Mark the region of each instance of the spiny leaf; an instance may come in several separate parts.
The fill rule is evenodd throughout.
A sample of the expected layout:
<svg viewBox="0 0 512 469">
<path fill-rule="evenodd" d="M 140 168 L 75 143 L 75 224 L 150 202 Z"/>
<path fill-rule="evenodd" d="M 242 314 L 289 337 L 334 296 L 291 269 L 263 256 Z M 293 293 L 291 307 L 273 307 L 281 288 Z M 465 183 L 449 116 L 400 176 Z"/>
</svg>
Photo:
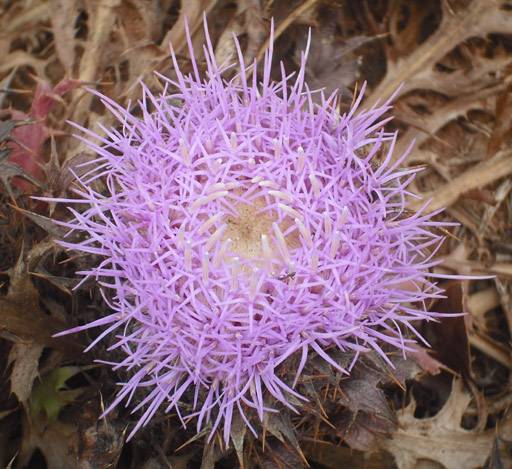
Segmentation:
<svg viewBox="0 0 512 469">
<path fill-rule="evenodd" d="M 59 239 L 62 238 L 66 230 L 62 227 L 56 224 L 52 219 L 36 213 L 17 207 L 13 207 L 16 209 L 52 236 Z"/>
</svg>

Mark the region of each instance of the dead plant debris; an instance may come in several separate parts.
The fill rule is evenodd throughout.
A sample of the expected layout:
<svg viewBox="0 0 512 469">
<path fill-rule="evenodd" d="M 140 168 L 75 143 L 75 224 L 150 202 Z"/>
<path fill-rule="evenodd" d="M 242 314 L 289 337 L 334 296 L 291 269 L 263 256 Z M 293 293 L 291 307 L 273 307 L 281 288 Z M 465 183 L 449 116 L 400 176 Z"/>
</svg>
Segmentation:
<svg viewBox="0 0 512 469">
<path fill-rule="evenodd" d="M 512 356 L 512 3 L 508 0 L 320 0 L 307 1 L 259 0 L 6 0 L 0 3 L 0 324 L 0 362 L 4 378 L 0 384 L 0 466 L 12 468 L 223 468 L 227 467 L 262 468 L 314 467 L 321 468 L 499 468 L 512 466 Z M 32 195 L 72 196 L 72 172 L 94 157 L 73 135 L 68 119 L 85 126 L 110 125 L 110 117 L 85 87 L 95 88 L 123 104 L 139 96 L 139 79 L 157 91 L 161 85 L 154 71 L 173 77 L 168 47 L 171 42 L 184 69 L 189 65 L 183 25 L 187 19 L 197 51 L 203 40 L 203 13 L 207 16 L 218 61 L 231 61 L 237 56 L 230 39 L 234 33 L 241 42 L 246 63 L 261 59 L 269 38 L 270 19 L 275 18 L 275 55 L 290 71 L 296 68 L 310 27 L 312 38 L 307 80 L 313 87 L 342 91 L 341 112 L 351 103 L 353 91 L 368 81 L 367 107 L 395 95 L 395 118 L 390 127 L 401 131 L 396 156 L 416 142 L 405 165 L 425 167 L 413 185 L 421 200 L 410 197 L 409 208 L 414 211 L 430 198 L 429 210 L 448 209 L 438 217 L 460 223 L 448 232 L 439 273 L 473 274 L 488 278 L 447 285 L 447 295 L 435 311 L 467 312 L 465 316 L 422 326 L 433 348 L 422 348 L 409 360 L 394 356 L 395 370 L 370 355 L 360 361 L 349 378 L 342 377 L 320 361 L 309 361 L 301 388 L 309 399 L 298 416 L 283 410 L 265 419 L 259 440 L 254 438 L 240 419 L 233 422 L 232 441 L 227 449 L 217 437 L 207 444 L 204 433 L 196 436 L 193 428 L 181 430 L 176 415 L 158 417 L 132 441 L 125 443 L 125 432 L 133 420 L 128 412 L 119 411 L 97 420 L 122 377 L 90 363 L 105 352 L 97 347 L 94 356 L 80 354 L 89 337 L 56 340 L 51 335 L 70 324 L 86 323 L 108 308 L 92 281 L 72 289 L 78 282 L 75 273 L 95 260 L 65 252 L 52 241 L 61 233 L 51 220 L 67 218 L 65 208 L 33 199 Z"/>
</svg>

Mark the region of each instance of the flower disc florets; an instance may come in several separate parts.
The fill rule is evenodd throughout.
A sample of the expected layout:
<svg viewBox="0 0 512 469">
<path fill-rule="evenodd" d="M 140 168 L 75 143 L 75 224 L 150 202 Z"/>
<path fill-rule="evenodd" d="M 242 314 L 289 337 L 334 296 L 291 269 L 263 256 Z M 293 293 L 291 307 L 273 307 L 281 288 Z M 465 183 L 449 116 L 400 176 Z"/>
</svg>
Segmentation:
<svg viewBox="0 0 512 469">
<path fill-rule="evenodd" d="M 212 421 L 212 432 L 222 423 L 227 441 L 234 412 L 238 412 L 250 427 L 247 410 L 253 408 L 261 419 L 267 410 L 266 395 L 290 407 L 289 396 L 298 393 L 293 389 L 310 353 L 318 354 L 334 367 L 341 368 L 328 352 L 333 347 L 349 352 L 373 348 L 383 355 L 382 342 L 406 351 L 408 341 L 402 337 L 401 327 L 414 331 L 410 321 L 430 318 L 423 302 L 440 292 L 428 279 L 432 255 L 442 238 L 430 231 L 430 216 L 406 213 L 404 197 L 415 170 L 397 170 L 401 159 L 392 163 L 396 134 L 384 133 L 382 115 L 390 109 L 388 104 L 355 113 L 363 93 L 348 114 L 338 115 L 335 95 L 327 98 L 320 94 L 318 105 L 304 82 L 305 53 L 297 76 L 282 74 L 281 82 L 270 81 L 271 50 L 266 53 L 262 82 L 257 81 L 256 65 L 249 80 L 239 49 L 240 73 L 229 81 L 223 79 L 207 35 L 207 77 L 202 80 L 193 59 L 194 74 L 182 75 L 173 55 L 177 77 L 156 97 L 143 87 L 139 118 L 102 95 L 101 100 L 119 120 L 120 130 L 106 130 L 104 138 L 82 128 L 101 144 L 85 140 L 98 156 L 88 174 L 79 178 L 83 211 L 72 210 L 75 220 L 64 225 L 86 233 L 86 241 L 62 244 L 73 249 L 102 256 L 104 260 L 85 275 L 101 279 L 101 286 L 112 290 L 109 301 L 115 313 L 67 332 L 108 325 L 92 345 L 112 332 L 126 357 L 113 367 L 131 370 L 131 378 L 123 385 L 111 408 L 127 397 L 129 402 L 136 389 L 147 388 L 147 395 L 134 409 L 146 408 L 135 429 L 147 423 L 159 407 L 179 412 L 184 399 L 197 417 L 198 429 Z M 297 353 L 299 366 L 290 378 L 277 376 L 280 365 Z M 107 194 L 97 193 L 90 183 L 100 177 L 106 182 Z M 178 88 L 171 95 L 167 88 Z"/>
</svg>

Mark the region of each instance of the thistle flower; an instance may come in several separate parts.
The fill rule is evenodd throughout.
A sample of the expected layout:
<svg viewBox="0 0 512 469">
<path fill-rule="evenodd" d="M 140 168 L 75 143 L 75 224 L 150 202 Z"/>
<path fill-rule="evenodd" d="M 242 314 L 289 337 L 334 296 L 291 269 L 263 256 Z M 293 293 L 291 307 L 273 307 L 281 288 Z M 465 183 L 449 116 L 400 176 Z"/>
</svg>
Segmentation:
<svg viewBox="0 0 512 469">
<path fill-rule="evenodd" d="M 404 338 L 403 329 L 422 339 L 411 323 L 436 316 L 426 310 L 425 301 L 441 294 L 428 270 L 437 263 L 432 257 L 443 239 L 430 228 L 442 225 L 427 214 L 406 212 L 407 188 L 418 169 L 398 169 L 406 156 L 392 157 L 397 134 L 384 131 L 389 103 L 358 111 L 364 90 L 359 94 L 349 113 L 339 115 L 336 97 L 310 91 L 304 80 L 307 51 L 303 53 L 298 74 L 287 75 L 281 65 L 282 80 L 271 82 L 272 45 L 266 53 L 260 83 L 254 62 L 250 78 L 238 44 L 239 72 L 231 81 L 222 77 L 227 68 L 217 65 L 206 25 L 206 78 L 200 75 L 188 34 L 193 73 L 183 75 L 172 52 L 177 81 L 160 76 L 166 84 L 160 95 L 153 95 L 143 84 L 139 118 L 104 95 L 99 98 L 119 121 L 118 129 L 103 129 L 105 138 L 81 127 L 84 142 L 98 154 L 88 173 L 77 177 L 79 199 L 59 199 L 85 205 L 81 212 L 69 207 L 74 219 L 62 224 L 85 235 L 82 241 L 60 243 L 67 248 L 101 256 L 102 262 L 82 275 L 97 278 L 114 313 L 63 333 L 72 333 L 99 326 L 107 326 L 89 346 L 87 351 L 110 334 L 116 340 L 109 350 L 122 349 L 124 360 L 107 363 L 115 369 L 129 369 L 131 378 L 124 383 L 106 413 L 126 399 L 128 406 L 138 388 L 148 391 L 132 411 L 144 410 L 130 437 L 148 422 L 159 408 L 176 411 L 183 423 L 196 416 L 198 431 L 210 422 L 212 435 L 220 426 L 228 443 L 233 415 L 237 412 L 254 433 L 248 411 L 262 419 L 273 401 L 294 409 L 289 397 L 303 398 L 295 387 L 310 354 L 315 354 L 346 375 L 361 352 L 372 348 L 389 361 L 381 345 L 407 351 L 414 340 Z M 335 348 L 355 355 L 351 366 L 344 370 L 329 354 Z M 292 376 L 282 376 L 278 370 L 294 355 L 299 363 Z M 106 182 L 107 193 L 97 193 L 91 183 L 100 178 Z M 182 416 L 185 407 L 194 410 Z"/>
</svg>

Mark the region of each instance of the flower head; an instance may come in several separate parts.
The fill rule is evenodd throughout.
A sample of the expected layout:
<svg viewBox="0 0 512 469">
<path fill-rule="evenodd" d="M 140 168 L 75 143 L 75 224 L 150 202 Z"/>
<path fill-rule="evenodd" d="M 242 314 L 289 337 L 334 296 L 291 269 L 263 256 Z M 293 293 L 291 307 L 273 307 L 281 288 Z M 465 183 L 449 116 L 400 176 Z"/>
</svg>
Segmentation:
<svg viewBox="0 0 512 469">
<path fill-rule="evenodd" d="M 395 159 L 392 152 L 397 135 L 383 130 L 390 103 L 359 112 L 362 91 L 348 114 L 337 113 L 337 97 L 311 92 L 304 81 L 306 52 L 298 72 L 273 83 L 270 78 L 272 48 L 266 54 L 261 83 L 254 64 L 250 79 L 237 43 L 241 71 L 228 82 L 216 62 L 206 28 L 206 76 L 201 78 L 190 43 L 193 74 L 183 75 L 173 54 L 177 82 L 162 77 L 167 86 L 158 96 L 143 87 L 139 118 L 103 95 L 99 97 L 120 122 L 117 129 L 104 129 L 106 138 L 84 129 L 87 143 L 98 155 L 87 174 L 79 177 L 81 212 L 70 208 L 75 220 L 64 225 L 85 233 L 85 241 L 61 242 L 64 246 L 103 257 L 98 266 L 83 274 L 100 279 L 114 313 L 64 333 L 100 326 L 108 326 L 88 348 L 109 334 L 115 334 L 114 348 L 121 348 L 125 359 L 111 366 L 132 372 L 107 411 L 126 399 L 129 403 L 136 389 L 147 389 L 146 397 L 133 408 L 145 409 L 133 432 L 147 423 L 159 408 L 176 411 L 182 420 L 183 400 L 196 418 L 198 430 L 211 421 L 212 432 L 222 425 L 227 442 L 234 412 L 238 412 L 252 430 L 247 411 L 252 408 L 260 418 L 269 410 L 265 395 L 290 408 L 289 395 L 302 398 L 294 388 L 310 354 L 317 354 L 342 372 L 347 373 L 328 353 L 333 348 L 357 354 L 372 347 L 387 359 L 382 343 L 406 351 L 412 341 L 403 337 L 402 328 L 417 333 L 410 322 L 432 318 L 423 301 L 438 295 L 440 290 L 429 280 L 433 254 L 442 239 L 429 228 L 438 225 L 429 215 L 407 213 L 404 197 L 417 169 L 398 169 L 404 156 Z M 277 370 L 293 355 L 298 356 L 298 368 L 291 377 L 282 377 Z M 100 177 L 106 182 L 107 193 L 97 193 L 91 183 Z"/>
</svg>

